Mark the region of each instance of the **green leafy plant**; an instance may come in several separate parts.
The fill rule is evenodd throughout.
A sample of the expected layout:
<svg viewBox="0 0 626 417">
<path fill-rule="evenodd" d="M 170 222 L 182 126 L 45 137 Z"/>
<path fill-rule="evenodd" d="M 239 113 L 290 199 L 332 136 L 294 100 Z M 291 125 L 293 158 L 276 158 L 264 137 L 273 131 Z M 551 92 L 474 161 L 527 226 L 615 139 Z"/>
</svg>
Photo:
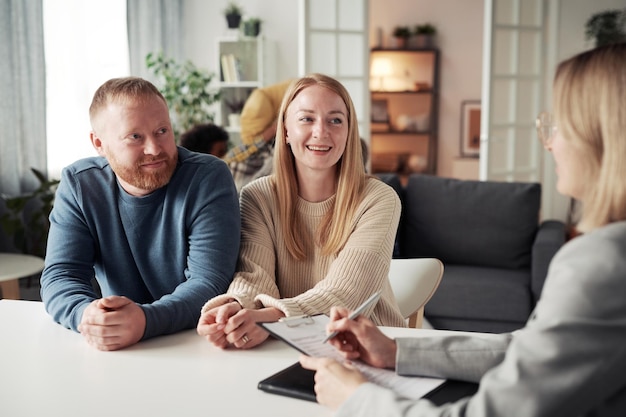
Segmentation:
<svg viewBox="0 0 626 417">
<path fill-rule="evenodd" d="M 255 37 L 259 35 L 261 26 L 261 18 L 251 17 L 244 20 L 242 26 L 243 31 L 245 36 L 250 36 Z"/>
<path fill-rule="evenodd" d="M 224 14 L 226 18 L 228 27 L 232 29 L 238 28 L 241 22 L 241 18 L 243 14 L 243 10 L 237 3 L 233 2 L 229 2 L 227 6 L 224 10 Z"/>
<path fill-rule="evenodd" d="M 437 31 L 435 26 L 429 23 L 424 23 L 426 24 L 416 25 L 414 29 L 414 34 L 417 35 L 435 35 Z"/>
<path fill-rule="evenodd" d="M 594 14 L 587 20 L 585 27 L 586 40 L 595 40 L 595 47 L 609 44 L 622 42 L 626 41 L 626 9 L 622 10 L 609 10 Z"/>
<path fill-rule="evenodd" d="M 241 6 L 240 7 L 238 3 L 230 1 L 224 11 L 223 11 L 225 16 L 234 15 L 239 15 L 239 16 L 243 15 L 243 10 Z"/>
<path fill-rule="evenodd" d="M 394 37 L 399 38 L 407 39 L 411 36 L 411 32 L 408 26 L 398 26 L 394 28 L 393 35 Z"/>
<path fill-rule="evenodd" d="M 53 206 L 55 193 L 59 180 L 54 179 L 50 180 L 41 172 L 34 168 L 30 169 L 39 181 L 39 187 L 32 192 L 14 197 L 2 196 L 7 211 L 0 216 L 0 225 L 7 236 L 12 238 L 14 247 L 23 253 L 31 254 L 43 257 L 45 253 L 45 249 L 49 230 L 49 222 L 48 218 Z"/>
<path fill-rule="evenodd" d="M 147 68 L 151 70 L 158 79 L 157 86 L 165 98 L 170 110 L 174 132 L 177 138 L 185 131 L 198 124 L 214 122 L 215 114 L 211 106 L 221 98 L 219 90 L 210 88 L 215 74 L 206 70 L 198 68 L 190 61 L 180 64 L 171 59 L 165 58 L 162 52 L 157 54 L 149 53 L 146 57 Z"/>
</svg>

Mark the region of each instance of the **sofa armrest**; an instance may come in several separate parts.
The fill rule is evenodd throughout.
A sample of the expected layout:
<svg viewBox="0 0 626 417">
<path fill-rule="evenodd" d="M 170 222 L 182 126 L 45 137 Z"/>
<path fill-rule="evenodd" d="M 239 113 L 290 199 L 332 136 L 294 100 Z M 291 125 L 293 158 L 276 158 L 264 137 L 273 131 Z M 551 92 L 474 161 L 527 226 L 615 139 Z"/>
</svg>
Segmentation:
<svg viewBox="0 0 626 417">
<path fill-rule="evenodd" d="M 531 288 L 533 295 L 535 304 L 539 300 L 546 277 L 549 265 L 553 257 L 556 253 L 566 241 L 566 228 L 563 222 L 555 220 L 548 220 L 541 223 L 532 247 L 531 276 Z"/>
</svg>

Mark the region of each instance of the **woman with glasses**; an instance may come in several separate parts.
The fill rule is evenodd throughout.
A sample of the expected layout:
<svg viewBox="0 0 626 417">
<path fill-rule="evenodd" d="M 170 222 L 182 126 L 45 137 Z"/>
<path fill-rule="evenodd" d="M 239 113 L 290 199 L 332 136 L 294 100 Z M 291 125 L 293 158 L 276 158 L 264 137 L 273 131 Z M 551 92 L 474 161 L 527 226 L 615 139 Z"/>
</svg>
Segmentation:
<svg viewBox="0 0 626 417">
<path fill-rule="evenodd" d="M 538 133 L 545 147 L 554 157 L 558 178 L 557 189 L 561 193 L 579 200 L 582 205 L 582 216 L 577 228 L 584 234 L 565 244 L 552 260 L 540 301 L 525 327 L 511 334 L 494 335 L 489 339 L 462 335 L 392 340 L 386 337 L 366 318 L 346 319 L 350 312 L 343 308 L 333 308 L 328 330 L 341 332 L 331 342 L 349 360 L 362 360 L 374 366 L 393 369 L 401 375 L 421 375 L 480 382 L 479 390 L 473 396 L 437 407 L 426 400 L 409 400 L 398 397 L 388 390 L 368 382 L 357 370 L 329 359 L 301 357 L 302 366 L 317 371 L 315 388 L 318 401 L 338 410 L 337 416 L 534 416 L 626 416 L 626 43 L 596 48 L 560 63 L 556 72 L 553 100 L 554 118 L 544 113 L 538 119 Z"/>
</svg>

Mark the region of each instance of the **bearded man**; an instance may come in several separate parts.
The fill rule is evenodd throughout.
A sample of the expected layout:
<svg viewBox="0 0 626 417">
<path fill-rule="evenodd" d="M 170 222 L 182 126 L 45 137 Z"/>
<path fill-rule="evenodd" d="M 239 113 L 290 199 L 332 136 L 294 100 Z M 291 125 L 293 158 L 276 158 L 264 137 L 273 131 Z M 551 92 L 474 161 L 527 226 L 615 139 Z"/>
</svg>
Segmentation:
<svg viewBox="0 0 626 417">
<path fill-rule="evenodd" d="M 176 146 L 166 101 L 153 84 L 136 76 L 108 80 L 95 92 L 89 111 L 92 130 L 89 137 L 99 156 L 79 160 L 64 169 L 51 214 L 45 266 L 41 279 L 41 295 L 47 311 L 58 323 L 82 334 L 89 344 L 101 350 L 117 350 L 151 337 L 195 327 L 204 301 L 226 291 L 232 279 L 238 254 L 240 237 L 240 219 L 237 192 L 227 164 L 212 155 L 194 153 Z"/>
</svg>

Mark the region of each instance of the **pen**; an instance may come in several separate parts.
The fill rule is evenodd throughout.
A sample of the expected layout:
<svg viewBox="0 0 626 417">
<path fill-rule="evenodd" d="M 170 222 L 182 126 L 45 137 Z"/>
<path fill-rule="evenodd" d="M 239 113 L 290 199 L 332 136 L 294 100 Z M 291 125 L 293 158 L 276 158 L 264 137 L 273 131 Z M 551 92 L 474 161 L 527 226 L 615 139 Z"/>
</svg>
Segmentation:
<svg viewBox="0 0 626 417">
<path fill-rule="evenodd" d="M 355 310 L 349 315 L 348 320 L 354 320 L 372 305 L 377 302 L 381 295 L 381 292 L 376 292 L 365 301 Z M 330 334 L 324 339 L 322 343 L 325 343 L 339 334 L 335 331 Z"/>
</svg>

